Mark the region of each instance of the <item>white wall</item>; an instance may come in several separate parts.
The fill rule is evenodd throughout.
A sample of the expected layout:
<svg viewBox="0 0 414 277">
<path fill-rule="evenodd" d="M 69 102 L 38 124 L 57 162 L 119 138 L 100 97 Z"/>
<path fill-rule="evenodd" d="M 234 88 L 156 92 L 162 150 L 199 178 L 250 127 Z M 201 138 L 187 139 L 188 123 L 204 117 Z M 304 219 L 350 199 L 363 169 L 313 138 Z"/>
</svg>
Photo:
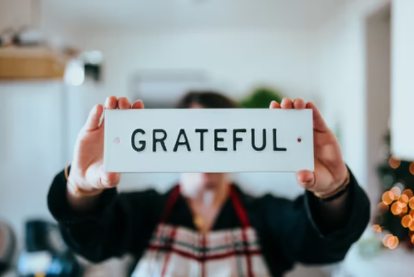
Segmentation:
<svg viewBox="0 0 414 277">
<path fill-rule="evenodd" d="M 2 32 L 9 28 L 14 27 L 12 28 L 19 29 L 23 27 L 31 26 L 36 23 L 36 17 L 31 15 L 31 8 L 30 4 L 31 0 L 0 0 L 0 32 Z"/>
<path fill-rule="evenodd" d="M 50 218 L 46 204 L 46 197 L 49 186 L 56 172 L 64 166 L 62 138 L 62 126 L 60 109 L 62 105 L 62 84 L 55 82 L 1 82 L 0 87 L 0 176 L 0 218 L 10 222 L 16 230 L 21 243 L 23 236 L 23 224 L 26 219 L 39 216 L 45 218 Z"/>
<path fill-rule="evenodd" d="M 378 175 L 377 168 L 381 164 L 388 158 L 387 148 L 385 138 L 389 131 L 391 88 L 391 25 L 390 18 L 391 12 L 390 7 L 388 5 L 368 17 L 365 25 L 366 51 L 366 72 L 366 124 L 367 140 L 366 147 L 367 161 L 366 159 L 367 181 L 366 187 L 370 194 L 373 201 L 372 205 L 373 209 L 381 197 L 382 191 L 381 181 Z"/>
<path fill-rule="evenodd" d="M 316 93 L 313 75 L 314 70 L 312 62 L 315 40 L 305 32 L 283 32 L 283 30 L 276 30 L 272 32 L 178 32 L 147 34 L 107 34 L 103 35 L 95 34 L 89 35 L 82 40 L 83 47 L 89 49 L 98 49 L 104 52 L 105 59 L 104 90 L 117 95 L 127 95 L 130 78 L 140 70 L 162 69 L 185 70 L 201 70 L 207 73 L 212 82 L 223 85 L 235 96 L 243 94 L 254 85 L 265 83 L 273 84 L 289 96 L 308 96 Z"/>
<path fill-rule="evenodd" d="M 414 1 L 406 0 L 395 0 L 393 7 L 392 35 L 393 43 L 393 47 L 392 51 L 393 59 L 392 67 L 393 71 L 392 80 L 392 117 L 391 121 L 392 127 L 392 149 L 395 155 L 407 160 L 414 160 L 414 130 L 413 125 L 414 111 L 413 107 L 414 99 L 414 79 L 413 75 L 414 69 L 414 34 L 413 36 L 414 20 L 413 14 L 414 8 Z"/>
<path fill-rule="evenodd" d="M 369 144 L 367 133 L 367 98 L 366 81 L 365 22 L 368 15 L 386 3 L 387 1 L 378 0 L 352 1 L 343 12 L 335 16 L 330 23 L 321 28 L 319 35 L 320 41 L 318 57 L 318 90 L 324 106 L 324 116 L 330 125 L 338 123 L 340 127 L 340 137 L 343 154 L 345 160 L 363 187 L 367 188 L 368 176 L 368 159 L 367 148 Z M 373 207 L 377 199 L 373 196 Z"/>
</svg>

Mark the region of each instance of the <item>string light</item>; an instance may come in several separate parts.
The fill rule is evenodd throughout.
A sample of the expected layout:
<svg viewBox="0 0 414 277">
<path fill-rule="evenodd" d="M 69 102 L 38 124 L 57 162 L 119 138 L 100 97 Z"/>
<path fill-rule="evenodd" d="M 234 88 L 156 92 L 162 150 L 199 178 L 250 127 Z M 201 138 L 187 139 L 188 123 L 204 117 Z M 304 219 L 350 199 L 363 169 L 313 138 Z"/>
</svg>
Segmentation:
<svg viewBox="0 0 414 277">
<path fill-rule="evenodd" d="M 387 247 L 390 245 L 390 239 L 394 238 L 393 237 L 393 235 L 389 234 L 388 234 L 384 236 L 383 240 L 383 244 L 386 248 Z"/>
<path fill-rule="evenodd" d="M 404 194 L 405 196 L 406 194 L 409 199 L 413 197 L 413 193 L 411 189 L 408 189 L 404 190 L 403 194 Z"/>
<path fill-rule="evenodd" d="M 397 183 L 389 190 L 384 192 L 382 196 L 382 202 L 379 203 L 377 207 L 378 211 L 378 218 L 382 218 L 381 214 L 387 213 L 389 209 L 392 214 L 400 217 L 402 226 L 409 230 L 409 238 L 412 244 L 414 244 L 414 192 L 410 189 L 404 189 L 404 185 L 401 183 Z M 399 238 L 391 234 L 388 234 L 383 237 L 383 242 L 384 246 L 390 249 L 394 249 L 398 247 L 399 243 Z M 388 161 L 390 167 L 394 169 L 400 168 L 401 160 L 394 156 L 391 156 Z M 376 224 L 372 226 L 372 230 L 376 233 L 381 233 L 383 229 L 380 225 L 382 221 L 374 220 Z M 412 162 L 409 167 L 410 174 L 414 175 L 414 162 Z"/>
<path fill-rule="evenodd" d="M 378 224 L 376 224 L 372 226 L 373 231 L 377 233 L 381 233 L 382 229 Z"/>
<path fill-rule="evenodd" d="M 414 162 L 412 162 L 409 167 L 409 170 L 412 175 L 414 175 Z"/>
<path fill-rule="evenodd" d="M 398 201 L 403 203 L 406 204 L 409 202 L 409 199 L 407 195 L 403 194 L 399 197 Z"/>
<path fill-rule="evenodd" d="M 403 202 L 398 201 L 396 202 L 399 207 L 403 209 L 403 208 L 407 206 L 407 204 Z"/>
<path fill-rule="evenodd" d="M 414 231 L 414 220 L 412 221 L 411 221 L 409 226 L 407 227 L 411 230 L 409 231 Z"/>
<path fill-rule="evenodd" d="M 393 202 L 395 197 L 392 191 L 387 191 L 383 194 L 382 198 L 383 202 L 388 205 L 389 205 Z"/>
<path fill-rule="evenodd" d="M 396 169 L 400 166 L 401 162 L 401 161 L 393 156 L 392 155 L 389 159 L 389 164 L 391 168 Z"/>
<path fill-rule="evenodd" d="M 409 204 L 410 208 L 414 210 L 414 197 L 411 197 L 410 201 L 409 199 Z"/>
<path fill-rule="evenodd" d="M 401 221 L 402 225 L 404 228 L 408 228 L 410 226 L 412 219 L 413 218 L 409 215 L 405 215 L 402 219 Z"/>
<path fill-rule="evenodd" d="M 394 249 L 398 246 L 399 242 L 399 241 L 398 237 L 394 236 L 393 237 L 393 241 L 391 245 L 390 244 L 389 249 Z"/>
<path fill-rule="evenodd" d="M 398 205 L 398 202 L 394 202 L 391 207 L 391 211 L 394 215 L 398 215 L 402 212 L 403 208 Z"/>
<path fill-rule="evenodd" d="M 395 186 L 390 190 L 394 195 L 394 199 L 401 196 L 401 189 L 399 187 Z"/>
<path fill-rule="evenodd" d="M 384 246 L 390 249 L 394 249 L 398 246 L 399 242 L 398 238 L 397 237 L 390 234 L 386 234 L 388 235 L 384 236 L 383 241 Z"/>
</svg>

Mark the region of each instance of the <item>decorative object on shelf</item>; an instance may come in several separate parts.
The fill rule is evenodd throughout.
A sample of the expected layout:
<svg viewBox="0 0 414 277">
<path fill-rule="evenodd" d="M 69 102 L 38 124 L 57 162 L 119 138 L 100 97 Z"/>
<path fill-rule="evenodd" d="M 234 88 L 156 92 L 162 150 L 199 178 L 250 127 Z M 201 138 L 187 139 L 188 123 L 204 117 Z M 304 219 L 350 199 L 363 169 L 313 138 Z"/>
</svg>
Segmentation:
<svg viewBox="0 0 414 277">
<path fill-rule="evenodd" d="M 259 87 L 255 89 L 247 96 L 247 97 L 241 100 L 239 104 L 241 108 L 268 108 L 270 104 L 271 101 L 277 101 L 279 104 L 283 98 L 283 96 L 280 92 L 269 87 Z"/>
<path fill-rule="evenodd" d="M 391 233 L 383 238 L 383 245 L 390 249 L 396 248 L 399 244 L 407 248 L 414 249 L 414 199 L 413 195 L 414 187 L 414 162 L 410 161 L 403 161 L 392 155 L 390 148 L 390 134 L 385 135 L 385 146 L 383 152 L 385 159 L 384 163 L 380 165 L 377 169 L 378 174 L 380 178 L 383 191 L 381 202 L 378 205 L 377 213 L 374 222 L 373 228 L 375 232 L 380 233 L 385 229 Z"/>
<path fill-rule="evenodd" d="M 64 242 L 58 227 L 56 224 L 42 220 L 29 220 L 25 225 L 25 242 L 24 249 L 19 255 L 17 269 L 17 271 L 20 277 L 46 276 L 67 277 L 80 277 L 83 273 L 83 268 L 77 260 L 73 252 L 68 248 Z"/>
</svg>

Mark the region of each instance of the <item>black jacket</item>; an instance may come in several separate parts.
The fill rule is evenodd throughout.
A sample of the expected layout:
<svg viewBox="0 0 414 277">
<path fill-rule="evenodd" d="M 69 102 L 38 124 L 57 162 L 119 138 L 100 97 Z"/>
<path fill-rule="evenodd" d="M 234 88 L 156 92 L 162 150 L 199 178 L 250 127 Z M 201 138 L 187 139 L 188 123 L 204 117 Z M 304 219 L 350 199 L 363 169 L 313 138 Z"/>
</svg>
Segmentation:
<svg viewBox="0 0 414 277">
<path fill-rule="evenodd" d="M 317 218 L 324 215 L 318 214 L 318 209 L 314 208 L 318 200 L 312 193 L 306 192 L 293 201 L 268 195 L 256 198 L 247 195 L 239 190 L 241 201 L 247 211 L 250 222 L 258 234 L 262 252 L 272 276 L 282 276 L 284 272 L 292 268 L 296 262 L 315 265 L 333 263 L 343 260 L 350 246 L 357 241 L 368 224 L 370 215 L 368 198 L 351 174 L 348 216 L 341 229 L 334 226 L 321 226 Z M 58 222 L 65 241 L 76 252 L 90 261 L 97 262 L 113 257 L 131 254 L 139 259 L 144 252 L 159 220 L 169 193 L 161 194 L 153 190 L 129 193 L 118 193 L 116 189 L 107 189 L 101 196 L 96 211 L 86 215 L 79 216 L 71 210 L 66 199 L 66 182 L 63 171 L 55 177 L 51 186 L 48 197 L 48 205 L 51 213 Z M 170 223 L 190 228 L 195 230 L 191 212 L 183 197 L 180 197 L 171 214 Z M 229 229 L 240 225 L 239 221 L 229 199 L 224 205 L 214 225 L 212 230 Z"/>
</svg>

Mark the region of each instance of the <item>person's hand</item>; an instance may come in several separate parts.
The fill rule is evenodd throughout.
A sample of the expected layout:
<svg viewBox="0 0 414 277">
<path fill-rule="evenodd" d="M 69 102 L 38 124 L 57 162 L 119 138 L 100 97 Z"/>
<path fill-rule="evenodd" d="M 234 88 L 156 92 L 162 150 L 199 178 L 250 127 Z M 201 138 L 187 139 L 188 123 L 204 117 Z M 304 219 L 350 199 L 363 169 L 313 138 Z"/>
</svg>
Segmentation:
<svg viewBox="0 0 414 277">
<path fill-rule="evenodd" d="M 310 102 L 306 103 L 301 99 L 292 100 L 285 98 L 280 104 L 274 101 L 270 105 L 270 109 L 312 109 L 313 113 L 313 126 L 314 148 L 315 170 L 314 172 L 303 170 L 296 173 L 296 177 L 299 184 L 304 188 L 312 192 L 316 195 L 323 198 L 324 196 L 329 195 L 345 183 L 348 177 L 348 170 L 343 160 L 339 144 L 335 136 L 327 126 L 319 111 L 314 104 Z"/>
<path fill-rule="evenodd" d="M 68 190 L 73 193 L 80 190 L 84 195 L 91 195 L 98 194 L 105 189 L 117 186 L 120 180 L 120 173 L 104 172 L 104 119 L 99 123 L 104 109 L 140 109 L 144 108 L 142 101 L 138 100 L 131 106 L 130 102 L 124 97 L 117 99 L 115 96 L 107 97 L 104 108 L 101 104 L 96 105 L 91 111 L 85 124 L 79 133 L 75 146 L 73 159 L 70 172 L 68 179 Z"/>
</svg>

